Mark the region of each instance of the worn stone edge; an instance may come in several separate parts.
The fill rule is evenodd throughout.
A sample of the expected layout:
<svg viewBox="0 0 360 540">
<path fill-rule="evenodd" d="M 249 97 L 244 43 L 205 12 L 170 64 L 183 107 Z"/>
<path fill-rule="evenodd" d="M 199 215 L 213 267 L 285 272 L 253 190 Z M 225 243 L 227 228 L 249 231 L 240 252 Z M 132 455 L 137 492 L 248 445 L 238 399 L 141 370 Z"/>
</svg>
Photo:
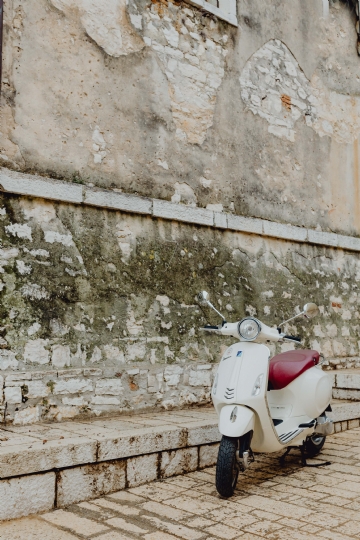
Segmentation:
<svg viewBox="0 0 360 540">
<path fill-rule="evenodd" d="M 213 443 L 199 444 L 181 449 L 159 451 L 146 455 L 151 456 L 156 456 L 156 469 L 152 475 L 152 480 L 156 480 L 204 469 L 215 465 L 216 461 L 214 454 L 206 459 L 202 462 L 201 455 L 201 450 L 216 446 L 218 440 Z M 55 470 L 57 471 L 43 471 L 30 475 L 25 474 L 10 478 L 0 479 L 0 485 L 2 485 L 11 493 L 11 484 L 14 479 L 18 483 L 17 488 L 20 493 L 20 507 L 14 517 L 13 508 L 9 507 L 9 514 L 1 516 L 0 521 L 10 519 L 24 517 L 30 514 L 26 508 L 21 509 L 21 502 L 27 497 L 24 485 L 30 478 L 43 477 L 53 475 L 54 483 L 53 491 L 50 495 L 47 508 L 38 508 L 38 512 L 49 511 L 55 508 L 67 507 L 71 502 L 66 502 L 66 492 L 63 502 L 59 496 L 61 489 L 61 476 L 63 471 L 68 473 L 86 467 L 87 464 L 71 467 L 62 467 Z M 182 464 L 180 467 L 181 471 L 176 470 L 169 474 L 166 474 L 166 469 L 162 470 L 157 464 L 162 462 L 162 457 L 178 451 L 190 451 L 194 448 L 197 448 L 197 456 L 196 463 L 190 464 L 183 469 Z M 134 460 L 141 459 L 145 456 L 141 455 L 140 456 L 128 457 L 116 460 L 110 460 L 109 463 L 120 462 L 124 463 L 124 470 L 126 467 L 126 473 L 124 485 L 120 490 L 141 485 L 150 482 L 148 475 L 138 478 L 140 479 L 131 485 L 128 480 L 128 467 L 134 463 Z M 334 423 L 334 434 L 356 428 L 360 427 L 360 418 L 355 418 L 344 421 L 339 421 Z M 110 495 L 114 491 L 111 481 L 107 483 L 108 489 L 101 488 L 100 492 L 94 491 L 89 491 L 86 500 Z M 104 464 L 107 462 L 95 462 L 94 466 Z M 36 503 L 31 513 L 36 512 Z"/>
<path fill-rule="evenodd" d="M 145 215 L 163 219 L 216 228 L 223 230 L 230 230 L 288 241 L 326 246 L 332 248 L 360 252 L 360 238 L 333 233 L 318 231 L 261 219 L 216 212 L 207 209 L 172 203 L 168 201 L 121 193 L 110 190 L 94 188 L 38 176 L 16 172 L 0 167 L 0 190 L 6 193 L 47 199 L 76 204 L 82 204 L 101 208 Z"/>
</svg>

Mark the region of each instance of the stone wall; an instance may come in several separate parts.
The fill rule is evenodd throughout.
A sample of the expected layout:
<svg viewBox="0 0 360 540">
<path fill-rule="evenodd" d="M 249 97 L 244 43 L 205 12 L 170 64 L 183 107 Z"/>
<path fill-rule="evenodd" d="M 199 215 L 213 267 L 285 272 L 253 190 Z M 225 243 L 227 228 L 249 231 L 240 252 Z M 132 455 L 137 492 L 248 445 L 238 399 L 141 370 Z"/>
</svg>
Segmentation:
<svg viewBox="0 0 360 540">
<path fill-rule="evenodd" d="M 1 110 L 1 131 L 0 150 L 2 163 L 11 168 L 182 203 L 287 223 L 355 235 L 360 233 L 359 172 L 358 168 L 359 138 L 358 56 L 356 49 L 355 14 L 350 3 L 331 0 L 329 14 L 322 0 L 271 1 L 240 0 L 237 7 L 238 29 L 182 1 L 111 0 L 106 2 L 89 0 L 7 0 L 5 9 L 4 76 Z"/>
<path fill-rule="evenodd" d="M 234 321 L 250 313 L 272 325 L 289 317 L 309 299 L 321 305 L 321 317 L 312 324 L 298 322 L 286 330 L 304 335 L 306 346 L 322 349 L 330 367 L 360 367 L 358 303 L 360 211 L 359 166 L 360 103 L 358 94 L 359 60 L 356 50 L 355 14 L 348 3 L 331 0 L 328 11 L 323 0 L 272 1 L 240 0 L 237 7 L 238 28 L 182 1 L 102 0 L 7 0 L 5 10 L 3 79 L 0 113 L 0 163 L 17 172 L 1 176 L 3 191 L 0 208 L 1 327 L 0 356 L 2 420 L 24 423 L 161 407 L 168 408 L 208 402 L 213 372 L 222 350 L 231 341 L 200 334 L 198 327 L 218 320 L 195 304 L 196 293 L 203 288 L 212 292 L 216 306 Z M 130 194 L 134 197 L 116 211 L 112 199 Z M 38 175 L 63 180 L 63 184 L 41 181 Z"/>
<path fill-rule="evenodd" d="M 80 415 L 97 415 L 158 407 L 168 408 L 209 402 L 212 377 L 221 353 L 233 340 L 203 334 L 199 329 L 205 322 L 218 323 L 217 315 L 197 306 L 196 293 L 203 288 L 211 291 L 215 304 L 229 320 L 238 320 L 247 314 L 256 316 L 271 325 L 289 317 L 309 299 L 319 303 L 321 315 L 312 325 L 301 320 L 286 328 L 287 332 L 303 335 L 305 346 L 320 349 L 326 356 L 330 367 L 360 367 L 359 338 L 358 284 L 360 279 L 360 255 L 356 252 L 295 242 L 122 212 L 2 194 L 0 215 L 1 315 L 2 322 L 0 359 L 3 419 L 20 424 L 42 419 L 59 420 Z M 293 345 L 283 344 L 271 352 L 288 350 Z"/>
</svg>

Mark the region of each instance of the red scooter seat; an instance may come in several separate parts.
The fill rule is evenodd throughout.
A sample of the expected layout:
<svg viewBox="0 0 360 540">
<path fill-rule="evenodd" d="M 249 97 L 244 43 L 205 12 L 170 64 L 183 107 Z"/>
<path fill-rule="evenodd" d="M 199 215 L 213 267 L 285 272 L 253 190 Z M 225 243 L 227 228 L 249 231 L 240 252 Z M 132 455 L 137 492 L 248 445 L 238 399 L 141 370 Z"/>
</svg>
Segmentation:
<svg viewBox="0 0 360 540">
<path fill-rule="evenodd" d="M 280 390 L 288 385 L 305 371 L 318 364 L 319 360 L 319 353 L 314 350 L 293 350 L 276 355 L 270 360 L 269 373 L 269 390 Z"/>
</svg>

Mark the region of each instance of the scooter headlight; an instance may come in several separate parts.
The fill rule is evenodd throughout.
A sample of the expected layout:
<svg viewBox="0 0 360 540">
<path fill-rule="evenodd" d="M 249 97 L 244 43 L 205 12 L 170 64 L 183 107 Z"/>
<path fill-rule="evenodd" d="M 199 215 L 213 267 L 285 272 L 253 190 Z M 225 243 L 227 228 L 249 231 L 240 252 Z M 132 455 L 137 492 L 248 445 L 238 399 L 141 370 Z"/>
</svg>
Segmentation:
<svg viewBox="0 0 360 540">
<path fill-rule="evenodd" d="M 238 326 L 238 330 L 240 337 L 247 341 L 251 341 L 255 339 L 259 334 L 261 330 L 260 325 L 256 319 L 252 318 L 245 318 L 240 322 Z"/>
</svg>

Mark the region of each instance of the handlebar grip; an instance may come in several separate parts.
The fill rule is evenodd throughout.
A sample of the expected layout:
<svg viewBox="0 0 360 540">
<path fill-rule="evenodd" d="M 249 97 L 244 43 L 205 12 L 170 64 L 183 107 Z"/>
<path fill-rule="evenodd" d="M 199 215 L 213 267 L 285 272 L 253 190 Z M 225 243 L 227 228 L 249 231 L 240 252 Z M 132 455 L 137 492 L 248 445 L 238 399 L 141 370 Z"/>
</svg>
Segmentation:
<svg viewBox="0 0 360 540">
<path fill-rule="evenodd" d="M 299 337 L 294 336 L 290 335 L 284 335 L 284 339 L 289 339 L 293 341 L 295 341 L 299 343 L 301 343 L 302 339 Z"/>
<path fill-rule="evenodd" d="M 220 330 L 218 326 L 209 326 L 211 325 L 200 328 L 201 330 L 210 332 L 215 333 L 221 334 L 221 328 Z"/>
</svg>

